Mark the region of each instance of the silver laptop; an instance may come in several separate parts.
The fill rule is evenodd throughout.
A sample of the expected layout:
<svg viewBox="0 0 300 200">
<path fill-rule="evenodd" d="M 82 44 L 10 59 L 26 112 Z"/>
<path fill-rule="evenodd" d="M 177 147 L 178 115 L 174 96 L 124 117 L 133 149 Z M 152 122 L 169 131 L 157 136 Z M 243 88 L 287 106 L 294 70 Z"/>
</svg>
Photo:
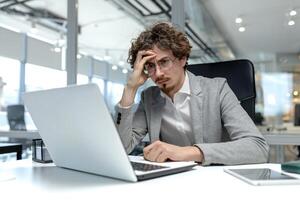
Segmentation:
<svg viewBox="0 0 300 200">
<path fill-rule="evenodd" d="M 116 128 L 110 113 L 108 110 L 103 97 L 97 85 L 93 84 L 77 85 L 54 89 L 25 93 L 24 96 L 24 102 L 48 150 L 50 155 L 56 166 L 77 170 L 81 171 L 135 182 L 139 180 L 143 180 L 180 172 L 192 169 L 196 164 L 193 162 L 176 162 L 156 163 L 145 161 L 143 157 L 135 156 L 127 156 Z"/>
</svg>

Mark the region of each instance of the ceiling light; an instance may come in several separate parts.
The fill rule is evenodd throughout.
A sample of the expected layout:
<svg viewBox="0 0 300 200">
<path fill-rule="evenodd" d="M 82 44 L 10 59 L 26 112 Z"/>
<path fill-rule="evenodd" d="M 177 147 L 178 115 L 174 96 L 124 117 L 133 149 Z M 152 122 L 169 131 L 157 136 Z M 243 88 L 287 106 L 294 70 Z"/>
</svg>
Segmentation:
<svg viewBox="0 0 300 200">
<path fill-rule="evenodd" d="M 240 26 L 238 30 L 240 31 L 238 32 L 243 32 L 247 29 L 246 28 L 242 26 L 241 27 Z"/>
<path fill-rule="evenodd" d="M 242 23 L 243 19 L 242 21 L 242 18 L 238 17 L 235 19 L 235 23 L 239 24 Z"/>
<path fill-rule="evenodd" d="M 57 46 L 55 47 L 54 48 L 54 52 L 59 53 L 61 52 L 61 48 Z"/>
<path fill-rule="evenodd" d="M 294 96 L 298 96 L 299 94 L 299 93 L 296 89 L 293 93 Z"/>
<path fill-rule="evenodd" d="M 97 60 L 102 61 L 104 60 L 103 57 L 97 56 L 93 56 L 93 58 Z"/>
<path fill-rule="evenodd" d="M 118 65 L 120 66 L 124 66 L 125 64 L 125 62 L 123 61 L 119 61 Z"/>
<path fill-rule="evenodd" d="M 115 65 L 113 65 L 112 68 L 113 71 L 115 71 L 119 68 Z"/>
<path fill-rule="evenodd" d="M 280 57 L 279 60 L 281 63 L 286 64 L 288 61 L 289 60 L 285 57 Z"/>
<path fill-rule="evenodd" d="M 104 58 L 104 60 L 108 61 L 112 59 L 112 57 L 108 55 L 105 55 Z"/>
<path fill-rule="evenodd" d="M 122 72 L 122 73 L 127 74 L 128 72 L 128 70 L 127 69 L 123 69 Z"/>
<path fill-rule="evenodd" d="M 83 56 L 81 54 L 77 54 L 77 59 L 79 59 Z"/>
<path fill-rule="evenodd" d="M 52 50 L 57 53 L 60 53 L 61 51 L 61 47 L 58 42 L 56 42 Z"/>
<path fill-rule="evenodd" d="M 296 10 L 291 10 L 289 14 L 291 16 L 295 16 L 297 14 Z"/>
<path fill-rule="evenodd" d="M 291 26 L 295 25 L 295 21 L 293 20 L 289 20 L 288 25 Z"/>
</svg>

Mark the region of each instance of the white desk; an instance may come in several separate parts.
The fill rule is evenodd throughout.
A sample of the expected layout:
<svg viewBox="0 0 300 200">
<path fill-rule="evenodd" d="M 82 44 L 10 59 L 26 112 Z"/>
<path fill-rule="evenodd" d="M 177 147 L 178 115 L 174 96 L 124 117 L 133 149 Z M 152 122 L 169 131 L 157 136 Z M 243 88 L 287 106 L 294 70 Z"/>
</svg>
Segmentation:
<svg viewBox="0 0 300 200">
<path fill-rule="evenodd" d="M 37 132 L 39 131 L 30 130 L 32 131 L 27 130 L 29 131 L 16 131 L 4 130 L 0 130 L 0 137 L 19 138 L 17 139 L 30 139 L 28 140 L 35 139 L 39 139 L 40 137 L 39 133 Z"/>
<path fill-rule="evenodd" d="M 198 166 L 193 170 L 186 172 L 136 183 L 132 183 L 65 169 L 56 167 L 52 164 L 41 164 L 33 163 L 30 159 L 0 164 L 0 173 L 11 174 L 16 177 L 8 181 L 0 182 L 1 200 L 3 196 L 9 199 L 61 199 L 128 199 L 132 200 L 136 199 L 141 200 L 149 199 L 153 200 L 164 199 L 169 200 L 182 199 L 186 200 L 197 199 L 228 199 L 232 200 L 249 199 L 269 199 L 273 200 L 278 199 L 299 199 L 300 195 L 300 185 L 262 186 L 252 186 L 224 172 L 222 166 L 212 167 L 204 167 Z M 261 165 L 250 165 L 250 167 L 268 167 L 279 170 L 281 166 L 274 164 L 263 164 Z"/>
</svg>

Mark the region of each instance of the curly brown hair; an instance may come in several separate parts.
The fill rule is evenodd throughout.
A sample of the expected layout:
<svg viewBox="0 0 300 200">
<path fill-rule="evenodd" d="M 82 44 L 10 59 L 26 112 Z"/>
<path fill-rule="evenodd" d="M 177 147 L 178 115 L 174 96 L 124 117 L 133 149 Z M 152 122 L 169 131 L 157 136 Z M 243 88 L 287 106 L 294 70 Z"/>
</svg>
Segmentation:
<svg viewBox="0 0 300 200">
<path fill-rule="evenodd" d="M 141 50 L 148 50 L 152 49 L 155 45 L 162 50 L 171 50 L 173 54 L 176 58 L 181 59 L 186 57 L 188 61 L 192 46 L 190 44 L 185 34 L 177 29 L 169 23 L 163 22 L 161 23 L 155 24 L 149 28 L 139 34 L 138 38 L 132 40 L 131 47 L 129 50 L 127 62 L 133 67 L 135 61 L 137 56 L 137 53 Z M 185 69 L 187 65 L 187 61 L 185 67 Z"/>
</svg>

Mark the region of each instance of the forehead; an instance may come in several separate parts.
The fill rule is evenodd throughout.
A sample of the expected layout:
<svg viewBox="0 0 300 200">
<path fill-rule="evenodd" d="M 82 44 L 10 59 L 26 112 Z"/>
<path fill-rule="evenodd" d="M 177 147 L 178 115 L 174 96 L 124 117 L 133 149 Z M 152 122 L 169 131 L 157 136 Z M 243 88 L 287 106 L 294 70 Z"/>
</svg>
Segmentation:
<svg viewBox="0 0 300 200">
<path fill-rule="evenodd" d="M 163 50 L 159 48 L 155 45 L 151 50 L 157 54 L 156 59 L 156 60 L 160 60 L 161 58 L 168 57 L 173 58 L 174 56 L 171 50 Z"/>
</svg>

